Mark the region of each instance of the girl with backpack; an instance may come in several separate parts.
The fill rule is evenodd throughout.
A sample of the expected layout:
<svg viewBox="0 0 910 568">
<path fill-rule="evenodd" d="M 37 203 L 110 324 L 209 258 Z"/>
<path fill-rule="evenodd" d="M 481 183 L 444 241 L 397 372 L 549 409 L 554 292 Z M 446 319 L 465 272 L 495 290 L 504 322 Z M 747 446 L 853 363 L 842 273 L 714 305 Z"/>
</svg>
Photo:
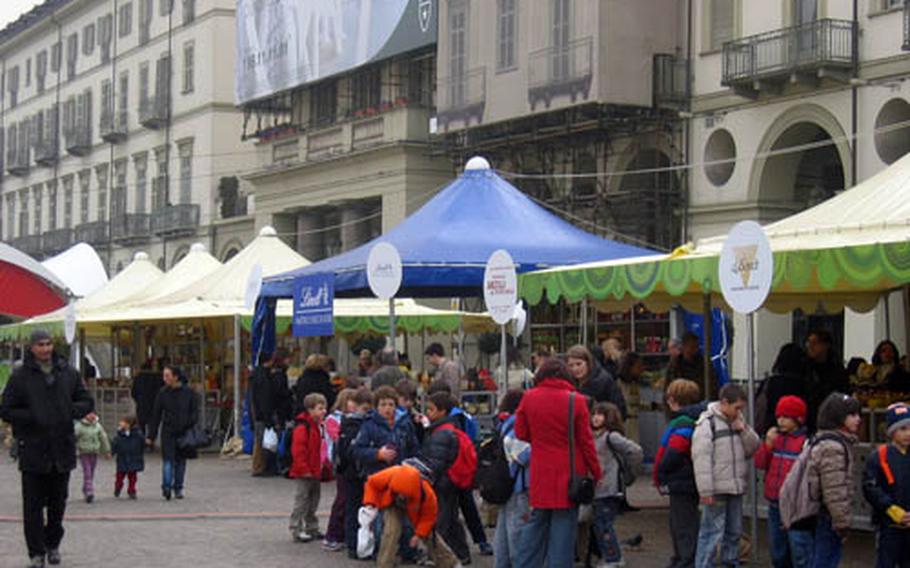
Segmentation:
<svg viewBox="0 0 910 568">
<path fill-rule="evenodd" d="M 614 527 L 614 522 L 620 511 L 623 501 L 625 471 L 638 471 L 643 461 L 643 452 L 640 446 L 624 436 L 623 420 L 619 408 L 611 403 L 602 402 L 595 405 L 591 417 L 591 423 L 597 455 L 603 474 L 595 489 L 595 499 L 593 505 L 593 526 L 596 537 L 595 542 L 602 561 L 599 566 L 609 567 L 622 565 L 622 558 L 620 546 Z"/>
<path fill-rule="evenodd" d="M 527 442 L 517 439 L 514 432 L 515 414 L 524 394 L 521 389 L 514 389 L 507 392 L 500 403 L 498 432 L 503 454 L 508 464 L 510 477 L 513 481 L 512 494 L 500 509 L 497 519 L 493 548 L 496 568 L 511 568 L 518 549 L 520 532 L 527 520 L 530 509 L 528 498 L 529 480 L 528 466 L 530 462 L 531 448 Z"/>
</svg>

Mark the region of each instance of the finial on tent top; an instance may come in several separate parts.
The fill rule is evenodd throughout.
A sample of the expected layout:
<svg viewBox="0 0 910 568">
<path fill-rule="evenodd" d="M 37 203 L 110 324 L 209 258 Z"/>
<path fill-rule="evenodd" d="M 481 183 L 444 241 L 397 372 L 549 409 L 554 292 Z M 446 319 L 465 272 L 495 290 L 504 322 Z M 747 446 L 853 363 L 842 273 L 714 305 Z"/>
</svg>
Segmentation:
<svg viewBox="0 0 910 568">
<path fill-rule="evenodd" d="M 277 236 L 277 231 L 271 226 L 265 226 L 260 230 L 259 235 L 260 236 Z"/>
<path fill-rule="evenodd" d="M 465 171 L 480 171 L 484 170 L 488 171 L 491 170 L 491 166 L 488 160 L 481 156 L 473 156 L 467 163 L 465 167 Z"/>
<path fill-rule="evenodd" d="M 195 252 L 197 253 L 206 251 L 206 248 L 204 244 L 200 242 L 197 242 L 192 245 L 190 249 L 190 252 Z"/>
<path fill-rule="evenodd" d="M 140 252 L 142 251 L 138 252 L 134 255 L 134 261 L 148 261 L 149 259 L 149 255 L 145 252 Z"/>
</svg>

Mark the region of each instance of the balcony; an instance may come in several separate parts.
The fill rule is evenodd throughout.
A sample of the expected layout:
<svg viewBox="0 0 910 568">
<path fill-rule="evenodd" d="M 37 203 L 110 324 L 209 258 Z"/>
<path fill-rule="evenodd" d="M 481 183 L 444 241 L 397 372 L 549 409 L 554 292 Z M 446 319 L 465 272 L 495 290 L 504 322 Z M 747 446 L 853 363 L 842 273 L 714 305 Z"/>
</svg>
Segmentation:
<svg viewBox="0 0 910 568">
<path fill-rule="evenodd" d="M 554 98 L 567 95 L 573 104 L 579 99 L 588 99 L 592 83 L 593 73 L 593 38 L 589 36 L 571 41 L 563 46 L 552 46 L 529 53 L 528 82 L 528 97 L 532 112 L 542 102 L 545 108 L 549 108 Z"/>
<path fill-rule="evenodd" d="M 178 204 L 168 206 L 152 214 L 151 219 L 152 233 L 158 236 L 165 236 L 170 237 L 191 235 L 195 233 L 199 225 L 200 209 L 198 204 Z"/>
<path fill-rule="evenodd" d="M 653 103 L 656 108 L 684 108 L 688 100 L 689 95 L 688 82 L 688 60 L 668 54 L 658 54 L 654 56 L 653 75 Z"/>
<path fill-rule="evenodd" d="M 39 255 L 41 252 L 41 235 L 26 235 L 13 239 L 11 243 L 13 247 L 26 254 L 33 257 Z"/>
<path fill-rule="evenodd" d="M 910 51 L 910 2 L 905 1 L 903 12 L 903 42 L 902 49 L 906 51 Z"/>
<path fill-rule="evenodd" d="M 122 110 L 116 113 L 106 109 L 101 115 L 100 124 L 100 135 L 103 140 L 109 143 L 115 144 L 120 143 L 126 140 L 128 135 L 128 116 L 126 110 Z"/>
<path fill-rule="evenodd" d="M 855 29 L 852 21 L 823 19 L 817 21 L 748 37 L 724 43 L 722 85 L 730 87 L 740 95 L 756 98 L 760 91 L 780 92 L 786 83 L 806 82 L 815 86 L 822 78 L 829 77 L 842 81 L 848 81 L 855 62 L 853 47 Z"/>
<path fill-rule="evenodd" d="M 129 245 L 147 241 L 151 238 L 151 215 L 144 213 L 127 213 L 114 218 L 112 222 L 112 240 L 120 244 Z"/>
<path fill-rule="evenodd" d="M 463 122 L 465 127 L 469 126 L 472 119 L 478 124 L 482 122 L 485 107 L 486 93 L 486 67 L 480 67 L 468 71 L 464 75 L 440 79 L 438 94 L 438 107 L 437 120 L 441 129 L 445 130 L 450 122 L 458 121 Z"/>
<path fill-rule="evenodd" d="M 59 161 L 59 145 L 58 140 L 55 138 L 51 140 L 43 140 L 37 143 L 35 147 L 35 160 L 36 164 L 46 167 L 52 167 Z"/>
<path fill-rule="evenodd" d="M 95 246 L 100 246 L 107 245 L 109 240 L 108 233 L 108 223 L 105 221 L 95 221 L 78 225 L 75 230 L 75 242 L 83 242 Z"/>
<path fill-rule="evenodd" d="M 92 151 L 91 128 L 84 124 L 83 125 L 74 127 L 70 131 L 66 133 L 65 139 L 67 152 L 71 155 L 85 157 Z"/>
<path fill-rule="evenodd" d="M 15 176 L 24 176 L 28 175 L 30 168 L 28 152 L 21 152 L 21 151 L 9 156 L 8 155 L 7 168 L 8 173 Z"/>
<path fill-rule="evenodd" d="M 42 237 L 42 246 L 45 252 L 51 254 L 61 252 L 72 246 L 74 238 L 74 233 L 73 229 L 67 229 L 58 229 L 45 232 Z"/>
<path fill-rule="evenodd" d="M 157 96 L 143 98 L 140 103 L 139 118 L 140 123 L 145 127 L 151 129 L 159 129 L 164 127 L 168 123 L 169 115 L 169 106 L 167 97 Z"/>
</svg>

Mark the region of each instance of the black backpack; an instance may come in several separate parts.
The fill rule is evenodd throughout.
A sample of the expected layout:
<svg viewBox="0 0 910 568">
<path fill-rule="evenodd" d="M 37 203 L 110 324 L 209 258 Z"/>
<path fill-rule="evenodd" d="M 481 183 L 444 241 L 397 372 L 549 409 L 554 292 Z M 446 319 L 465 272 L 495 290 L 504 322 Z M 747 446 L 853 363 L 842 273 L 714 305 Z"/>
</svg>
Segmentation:
<svg viewBox="0 0 910 568">
<path fill-rule="evenodd" d="M 504 505 L 513 494 L 515 478 L 512 476 L 503 445 L 503 439 L 498 430 L 494 430 L 492 436 L 481 443 L 478 455 L 478 462 L 475 477 L 475 484 L 478 489 L 483 500 L 494 505 Z"/>
<path fill-rule="evenodd" d="M 353 455 L 352 449 L 353 443 L 357 437 L 361 427 L 367 418 L 362 415 L 355 415 L 353 416 L 345 416 L 342 418 L 339 436 L 334 445 L 332 458 L 336 475 L 340 476 L 351 481 L 355 481 L 362 478 L 362 474 Z"/>
</svg>

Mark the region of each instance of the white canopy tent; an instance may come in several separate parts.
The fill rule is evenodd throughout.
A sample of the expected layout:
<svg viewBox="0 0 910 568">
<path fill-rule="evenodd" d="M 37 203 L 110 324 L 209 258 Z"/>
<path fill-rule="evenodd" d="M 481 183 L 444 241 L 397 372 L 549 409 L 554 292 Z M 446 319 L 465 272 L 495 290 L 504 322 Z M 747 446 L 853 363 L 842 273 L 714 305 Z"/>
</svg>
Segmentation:
<svg viewBox="0 0 910 568">
<path fill-rule="evenodd" d="M 109 279 L 103 264 L 95 249 L 86 243 L 79 243 L 63 252 L 45 260 L 41 264 L 63 282 L 76 297 L 87 297 L 108 283 Z"/>
</svg>

